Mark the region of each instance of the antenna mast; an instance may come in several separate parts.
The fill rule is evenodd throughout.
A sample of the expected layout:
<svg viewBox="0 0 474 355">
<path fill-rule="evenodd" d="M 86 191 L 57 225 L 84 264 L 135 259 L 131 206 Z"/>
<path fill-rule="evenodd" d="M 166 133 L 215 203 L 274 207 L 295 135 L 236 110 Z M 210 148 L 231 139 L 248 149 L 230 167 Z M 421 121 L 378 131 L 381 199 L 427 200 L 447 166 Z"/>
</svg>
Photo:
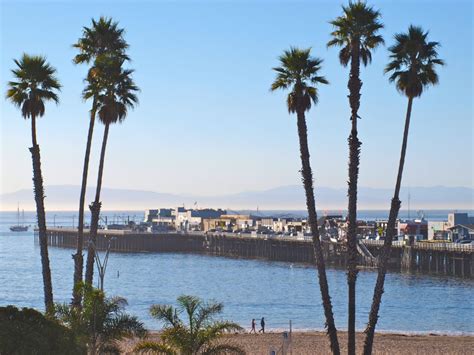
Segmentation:
<svg viewBox="0 0 474 355">
<path fill-rule="evenodd" d="M 410 192 L 408 192 L 408 219 L 410 219 L 410 196 L 411 198 Z"/>
</svg>

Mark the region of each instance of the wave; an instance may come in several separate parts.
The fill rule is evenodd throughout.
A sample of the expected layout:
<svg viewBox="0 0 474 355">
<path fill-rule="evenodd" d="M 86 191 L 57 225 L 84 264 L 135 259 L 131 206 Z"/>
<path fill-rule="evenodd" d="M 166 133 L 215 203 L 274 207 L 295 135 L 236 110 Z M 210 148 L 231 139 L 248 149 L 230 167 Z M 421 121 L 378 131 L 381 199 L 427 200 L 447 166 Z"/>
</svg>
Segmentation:
<svg viewBox="0 0 474 355">
<path fill-rule="evenodd" d="M 456 331 L 443 331 L 431 330 L 415 331 L 399 330 L 377 329 L 375 333 L 384 334 L 404 335 L 409 336 L 425 336 L 429 335 L 442 336 L 474 336 L 474 332 Z M 292 332 L 300 333 L 304 333 L 321 332 L 325 333 L 327 329 L 321 328 L 292 328 Z M 278 333 L 289 332 L 289 328 L 283 328 L 277 327 L 275 328 L 270 328 L 266 329 L 266 332 L 271 333 Z M 356 330 L 358 333 L 362 333 L 365 330 L 361 328 Z M 342 328 L 337 331 L 347 332 L 347 329 Z"/>
</svg>

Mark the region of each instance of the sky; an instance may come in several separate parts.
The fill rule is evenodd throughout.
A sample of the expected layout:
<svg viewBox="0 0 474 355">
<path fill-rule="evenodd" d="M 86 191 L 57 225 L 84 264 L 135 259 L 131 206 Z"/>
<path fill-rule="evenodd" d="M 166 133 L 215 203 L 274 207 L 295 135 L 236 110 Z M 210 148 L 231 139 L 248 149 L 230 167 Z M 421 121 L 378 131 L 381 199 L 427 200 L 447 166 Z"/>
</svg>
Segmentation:
<svg viewBox="0 0 474 355">
<path fill-rule="evenodd" d="M 287 112 L 284 92 L 269 92 L 280 53 L 291 46 L 312 47 L 312 55 L 324 59 L 321 72 L 331 83 L 320 88 L 319 102 L 307 115 L 311 159 L 316 185 L 339 188 L 346 186 L 348 153 L 347 138 L 350 129 L 347 81 L 349 71 L 338 63 L 338 49 L 325 47 L 332 29 L 328 22 L 341 14 L 341 1 L 97 1 L 91 2 L 79 1 L 1 1 L 0 84 L 3 98 L 14 60 L 25 53 L 44 55 L 55 68 L 63 86 L 59 105 L 47 104 L 45 116 L 38 121 L 38 141 L 41 148 L 44 185 L 80 185 L 91 103 L 81 99 L 87 65 L 75 66 L 71 61 L 76 52 L 72 45 L 81 35 L 82 28 L 101 15 L 113 17 L 126 31 L 125 37 L 130 45 L 130 68 L 135 69 L 134 79 L 141 89 L 139 106 L 129 113 L 125 123 L 111 127 L 104 174 L 104 186 L 200 195 L 216 195 L 273 188 L 278 186 L 300 184 L 300 159 L 295 117 Z M 427 90 L 420 99 L 414 101 L 407 156 L 403 180 L 403 186 L 474 186 L 473 151 L 473 6 L 471 1 L 369 1 L 382 12 L 384 27 L 381 33 L 389 47 L 396 32 L 406 31 L 411 23 L 430 31 L 429 39 L 441 42 L 439 55 L 448 64 L 439 70 L 440 84 Z M 395 184 L 407 101 L 382 72 L 388 61 L 387 46 L 375 50 L 372 64 L 361 68 L 362 92 L 358 135 L 362 141 L 359 185 L 387 189 Z M 0 194 L 32 187 L 30 122 L 22 118 L 18 109 L 2 98 L 0 125 Z M 103 127 L 99 122 L 95 130 L 88 185 L 95 186 Z"/>
</svg>

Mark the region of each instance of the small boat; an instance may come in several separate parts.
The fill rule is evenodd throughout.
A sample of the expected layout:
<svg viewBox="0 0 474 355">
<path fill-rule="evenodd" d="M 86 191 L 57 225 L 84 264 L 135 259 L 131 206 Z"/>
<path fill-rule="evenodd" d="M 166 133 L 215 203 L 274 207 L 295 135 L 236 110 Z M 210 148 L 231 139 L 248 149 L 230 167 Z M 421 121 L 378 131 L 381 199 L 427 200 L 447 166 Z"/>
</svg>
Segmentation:
<svg viewBox="0 0 474 355">
<path fill-rule="evenodd" d="M 15 225 L 10 227 L 10 231 L 15 232 L 24 232 L 28 230 L 28 226 L 22 225 Z"/>
<path fill-rule="evenodd" d="M 19 207 L 18 205 L 17 214 L 17 225 L 10 226 L 10 231 L 15 232 L 23 232 L 28 231 L 28 228 L 30 228 L 26 225 L 20 224 L 20 216 Z M 22 221 L 24 221 L 24 212 L 23 210 Z"/>
</svg>

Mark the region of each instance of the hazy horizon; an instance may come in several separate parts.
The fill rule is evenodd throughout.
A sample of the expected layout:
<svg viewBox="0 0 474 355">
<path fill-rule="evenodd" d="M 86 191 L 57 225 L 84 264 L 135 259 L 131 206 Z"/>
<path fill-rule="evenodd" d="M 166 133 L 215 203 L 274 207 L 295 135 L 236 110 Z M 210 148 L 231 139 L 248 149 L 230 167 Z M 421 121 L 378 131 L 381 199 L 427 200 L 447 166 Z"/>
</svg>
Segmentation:
<svg viewBox="0 0 474 355">
<path fill-rule="evenodd" d="M 181 191 L 175 192 L 156 190 L 150 189 L 132 188 L 120 187 L 102 186 L 102 188 L 107 189 L 115 189 L 135 191 L 147 191 L 161 193 L 181 195 L 187 195 L 199 197 L 202 196 L 209 196 L 204 194 L 195 194 L 190 191 Z M 215 196 L 250 192 L 259 191 L 266 191 L 287 186 L 295 186 L 292 184 L 290 185 L 286 185 L 270 186 L 264 189 L 259 190 L 257 189 L 251 189 L 245 190 L 235 191 L 228 193 L 223 193 L 215 194 Z M 403 186 L 406 188 L 434 188 L 438 187 L 447 188 L 473 188 L 474 190 L 474 185 L 470 186 L 456 185 L 452 186 L 440 184 L 430 185 L 421 186 L 417 185 L 413 186 Z M 25 190 L 32 190 L 32 185 L 27 187 L 23 187 L 10 191 L 0 191 L 0 196 L 4 194 L 9 194 Z M 56 184 L 54 185 L 45 185 L 45 188 L 52 186 L 57 187 L 79 187 L 79 184 Z M 315 186 L 314 189 L 317 190 L 318 188 L 347 189 L 347 186 Z M 393 186 L 389 186 L 373 187 L 361 185 L 360 188 L 379 189 L 393 189 Z M 88 184 L 87 189 L 94 189 L 97 187 L 93 184 Z M 303 188 L 302 184 L 300 188 Z"/>
<path fill-rule="evenodd" d="M 258 209 L 275 210 L 305 210 L 304 187 L 295 184 L 275 187 L 262 190 L 245 191 L 228 194 L 202 195 L 190 194 L 177 194 L 160 191 L 133 189 L 121 189 L 106 187 L 102 188 L 103 209 L 110 210 L 143 210 L 153 208 L 158 208 L 182 206 L 204 208 L 219 208 L 239 210 L 254 210 Z M 446 187 L 442 186 L 424 187 L 412 187 L 401 189 L 402 209 L 432 209 L 445 210 L 474 209 L 474 188 L 466 187 Z M 45 202 L 47 210 L 68 211 L 77 209 L 80 185 L 46 185 L 45 190 Z M 359 210 L 384 210 L 389 208 L 389 204 L 393 191 L 389 188 L 375 188 L 359 186 Z M 347 206 L 347 189 L 319 186 L 315 188 L 316 206 L 319 210 L 345 210 Z M 31 187 L 10 193 L 0 194 L 0 210 L 5 211 L 16 210 L 18 203 L 22 209 L 34 209 L 34 197 Z M 95 186 L 88 186 L 86 197 L 86 204 L 92 201 L 95 190 Z"/>
</svg>

